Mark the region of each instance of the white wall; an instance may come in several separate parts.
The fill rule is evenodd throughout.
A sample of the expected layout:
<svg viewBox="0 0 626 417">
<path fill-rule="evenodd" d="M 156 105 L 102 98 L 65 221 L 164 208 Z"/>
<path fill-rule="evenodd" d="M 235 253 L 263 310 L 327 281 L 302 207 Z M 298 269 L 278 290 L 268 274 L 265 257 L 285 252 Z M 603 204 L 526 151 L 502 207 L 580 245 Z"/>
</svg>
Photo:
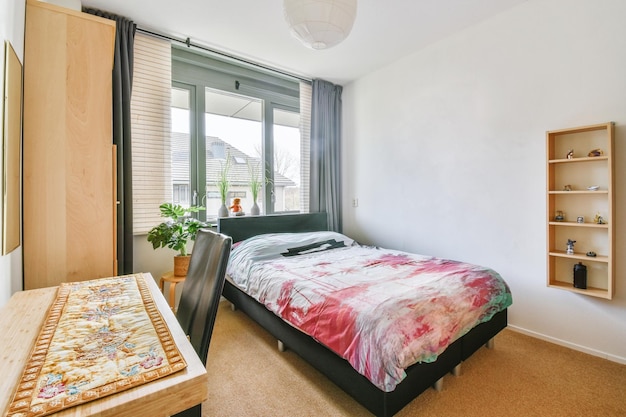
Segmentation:
<svg viewBox="0 0 626 417">
<path fill-rule="evenodd" d="M 502 274 L 512 289 L 514 303 L 509 312 L 509 324 L 516 329 L 626 364 L 626 110 L 626 3 L 622 0 L 531 0 L 345 86 L 343 96 L 344 123 L 343 174 L 344 231 L 360 240 L 402 250 L 445 257 L 490 266 Z M 616 232 L 616 295 L 611 302 L 546 287 L 546 205 L 545 130 L 616 121 Z M 351 207 L 352 199 L 358 197 L 358 208 Z"/>
<path fill-rule="evenodd" d="M 157 283 L 163 274 L 174 269 L 173 259 L 177 252 L 168 248 L 161 248 L 154 250 L 151 243 L 147 241 L 147 235 L 135 235 L 133 239 L 133 271 L 137 273 L 140 272 L 150 272 Z M 187 250 L 190 250 L 194 247 L 190 244 Z"/>
<path fill-rule="evenodd" d="M 23 64 L 25 3 L 24 1 L 9 0 L 0 0 L 0 35 L 2 44 L 6 40 L 10 41 L 20 60 Z M 22 289 L 22 261 L 21 246 L 6 256 L 0 256 L 0 306 L 4 305 L 13 293 Z M 0 53 L 0 68 L 4 68 L 4 55 Z M 0 97 L 4 97 L 3 82 L 0 82 Z M 3 114 L 2 108 L 3 100 L 0 100 L 0 115 Z M 2 148 L 0 145 L 0 161 L 2 157 Z"/>
</svg>

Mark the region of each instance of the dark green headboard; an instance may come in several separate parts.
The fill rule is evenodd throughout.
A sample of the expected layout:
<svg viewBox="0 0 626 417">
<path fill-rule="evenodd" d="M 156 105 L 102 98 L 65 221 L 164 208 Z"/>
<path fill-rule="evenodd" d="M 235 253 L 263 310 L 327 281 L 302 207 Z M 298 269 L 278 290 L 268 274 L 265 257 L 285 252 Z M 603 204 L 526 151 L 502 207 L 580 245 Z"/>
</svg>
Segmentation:
<svg viewBox="0 0 626 417">
<path fill-rule="evenodd" d="M 328 230 L 327 214 L 323 212 L 317 213 L 280 214 L 263 216 L 245 216 L 221 218 L 218 219 L 218 232 L 232 237 L 234 243 L 256 235 L 268 233 L 283 233 L 300 232 L 323 231 Z"/>
</svg>

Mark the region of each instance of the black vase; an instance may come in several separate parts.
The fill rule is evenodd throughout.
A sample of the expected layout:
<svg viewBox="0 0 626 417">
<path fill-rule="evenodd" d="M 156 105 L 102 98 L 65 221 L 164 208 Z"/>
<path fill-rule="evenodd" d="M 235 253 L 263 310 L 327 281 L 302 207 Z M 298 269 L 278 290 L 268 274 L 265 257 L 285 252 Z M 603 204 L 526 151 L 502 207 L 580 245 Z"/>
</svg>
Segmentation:
<svg viewBox="0 0 626 417">
<path fill-rule="evenodd" d="M 575 288 L 582 289 L 587 289 L 587 267 L 580 262 L 574 266 L 573 274 L 574 274 L 573 280 L 573 284 Z"/>
</svg>

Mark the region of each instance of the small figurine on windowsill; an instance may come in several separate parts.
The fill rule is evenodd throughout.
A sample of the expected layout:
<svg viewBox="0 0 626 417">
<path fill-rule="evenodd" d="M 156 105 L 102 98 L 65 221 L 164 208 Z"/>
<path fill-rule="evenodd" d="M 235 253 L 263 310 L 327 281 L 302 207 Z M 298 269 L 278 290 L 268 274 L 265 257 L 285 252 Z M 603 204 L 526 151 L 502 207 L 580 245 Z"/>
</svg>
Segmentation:
<svg viewBox="0 0 626 417">
<path fill-rule="evenodd" d="M 569 254 L 574 254 L 574 243 L 576 243 L 576 241 L 574 240 L 568 239 L 567 244 L 567 248 L 566 253 Z"/>
<path fill-rule="evenodd" d="M 573 159 L 574 155 L 574 150 L 572 149 L 570 149 L 567 154 L 566 157 L 568 159 Z"/>
<path fill-rule="evenodd" d="M 240 198 L 233 198 L 233 203 L 229 208 L 235 216 L 241 216 L 245 215 L 240 204 L 241 202 Z"/>
</svg>

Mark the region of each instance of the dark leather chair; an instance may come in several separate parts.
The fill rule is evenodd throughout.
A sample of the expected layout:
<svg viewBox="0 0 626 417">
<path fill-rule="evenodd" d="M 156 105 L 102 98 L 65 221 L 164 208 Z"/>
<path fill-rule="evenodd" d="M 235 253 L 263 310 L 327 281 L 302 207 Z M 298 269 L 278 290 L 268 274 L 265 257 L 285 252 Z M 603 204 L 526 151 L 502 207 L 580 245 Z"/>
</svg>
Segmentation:
<svg viewBox="0 0 626 417">
<path fill-rule="evenodd" d="M 191 343 L 201 360 L 206 365 L 208 350 L 217 312 L 218 306 L 224 285 L 226 269 L 232 244 L 232 238 L 206 229 L 201 229 L 197 235 L 193 249 L 176 316 L 181 326 L 188 336 Z M 175 415 L 179 417 L 201 416 L 201 404 Z"/>
</svg>

